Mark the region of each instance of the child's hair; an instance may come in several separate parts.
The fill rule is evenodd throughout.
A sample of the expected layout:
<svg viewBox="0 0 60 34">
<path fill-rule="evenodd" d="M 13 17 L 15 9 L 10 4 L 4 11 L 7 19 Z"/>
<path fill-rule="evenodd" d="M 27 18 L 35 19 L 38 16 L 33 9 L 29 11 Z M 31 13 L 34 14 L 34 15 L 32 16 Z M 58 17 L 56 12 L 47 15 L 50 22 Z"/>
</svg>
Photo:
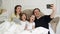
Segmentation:
<svg viewBox="0 0 60 34">
<path fill-rule="evenodd" d="M 22 20 L 22 18 L 23 14 L 25 14 L 26 18 L 27 21 L 27 14 L 26 13 L 22 13 L 20 15 L 20 20 Z"/>
</svg>

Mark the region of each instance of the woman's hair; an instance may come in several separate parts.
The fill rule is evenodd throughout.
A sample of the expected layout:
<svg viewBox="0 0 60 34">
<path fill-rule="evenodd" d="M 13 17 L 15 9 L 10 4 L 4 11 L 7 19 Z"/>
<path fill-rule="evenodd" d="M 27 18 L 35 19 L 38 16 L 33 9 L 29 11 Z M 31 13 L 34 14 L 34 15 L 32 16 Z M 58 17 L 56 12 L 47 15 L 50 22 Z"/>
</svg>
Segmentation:
<svg viewBox="0 0 60 34">
<path fill-rule="evenodd" d="M 14 12 L 16 16 L 17 10 L 16 12 L 17 7 L 23 7 L 20 5 L 16 5 L 14 9 L 15 12 Z"/>
<path fill-rule="evenodd" d="M 33 15 L 35 10 L 39 10 L 40 13 L 40 9 L 39 8 L 35 8 L 33 11 Z"/>
<path fill-rule="evenodd" d="M 22 20 L 22 18 L 23 14 L 26 16 L 26 21 L 27 19 L 27 14 L 26 13 L 21 13 L 20 16 L 20 20 Z"/>
</svg>

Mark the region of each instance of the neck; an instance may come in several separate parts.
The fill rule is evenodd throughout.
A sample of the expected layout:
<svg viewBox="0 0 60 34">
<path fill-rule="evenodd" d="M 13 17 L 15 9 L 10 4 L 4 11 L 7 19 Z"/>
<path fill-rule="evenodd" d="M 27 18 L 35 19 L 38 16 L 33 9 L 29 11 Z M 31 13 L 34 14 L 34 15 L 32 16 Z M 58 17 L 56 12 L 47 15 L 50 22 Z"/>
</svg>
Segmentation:
<svg viewBox="0 0 60 34">
<path fill-rule="evenodd" d="M 30 23 L 34 22 L 30 20 Z"/>
<path fill-rule="evenodd" d="M 38 19 L 42 16 L 38 16 L 37 19 Z"/>
<path fill-rule="evenodd" d="M 25 19 L 22 21 L 27 21 Z"/>
<path fill-rule="evenodd" d="M 16 14 L 19 15 L 19 13 Z"/>
</svg>

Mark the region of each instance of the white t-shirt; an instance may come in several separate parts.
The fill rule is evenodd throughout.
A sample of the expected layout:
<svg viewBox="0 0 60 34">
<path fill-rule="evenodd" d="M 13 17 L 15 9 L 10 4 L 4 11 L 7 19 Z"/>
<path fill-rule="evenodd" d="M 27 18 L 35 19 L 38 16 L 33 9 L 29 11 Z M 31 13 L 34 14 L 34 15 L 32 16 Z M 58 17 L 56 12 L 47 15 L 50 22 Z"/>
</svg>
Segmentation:
<svg viewBox="0 0 60 34">
<path fill-rule="evenodd" d="M 27 25 L 27 29 L 30 30 L 34 27 L 32 26 L 35 26 L 35 22 L 29 23 L 28 21 Z"/>
<path fill-rule="evenodd" d="M 20 21 L 21 25 L 21 30 L 24 30 L 28 22 L 29 21 Z"/>
</svg>

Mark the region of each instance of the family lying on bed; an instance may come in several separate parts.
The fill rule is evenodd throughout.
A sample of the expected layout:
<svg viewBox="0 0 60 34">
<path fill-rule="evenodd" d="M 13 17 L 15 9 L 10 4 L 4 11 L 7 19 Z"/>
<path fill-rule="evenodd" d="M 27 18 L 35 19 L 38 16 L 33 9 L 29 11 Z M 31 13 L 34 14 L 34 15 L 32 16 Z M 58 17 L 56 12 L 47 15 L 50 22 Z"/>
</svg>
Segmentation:
<svg viewBox="0 0 60 34">
<path fill-rule="evenodd" d="M 3 30 L 4 34 L 44 34 L 42 33 L 47 34 L 49 30 L 43 27 L 41 27 L 35 28 L 35 24 L 34 19 L 35 21 L 35 16 L 33 15 L 32 14 L 27 22 L 26 18 L 27 20 L 27 15 L 24 13 L 23 12 L 20 16 L 20 21 L 21 22 L 17 23 L 14 22 L 10 24 L 10 22 L 6 21 L 8 22 L 3 22 L 7 25 L 5 26 L 9 26 L 5 23 L 9 22 L 7 23 L 11 25 L 7 30 L 7 31 L 4 32 Z M 20 23 L 20 24 L 19 25 L 19 23 Z"/>
<path fill-rule="evenodd" d="M 5 22 L 1 24 L 0 25 L 0 34 L 50 34 L 49 29 L 49 25 L 48 24 L 52 19 L 55 13 L 54 6 L 52 5 L 54 7 L 51 7 L 53 11 L 51 15 L 40 16 L 40 9 L 39 8 L 35 8 L 33 11 L 33 13 L 29 18 L 27 21 L 27 17 L 26 13 L 22 13 L 21 10 L 22 5 L 21 7 L 21 5 L 17 5 L 16 7 L 15 5 L 15 12 L 16 13 L 12 14 L 12 19 L 11 17 L 12 21 L 5 20 Z"/>
</svg>

